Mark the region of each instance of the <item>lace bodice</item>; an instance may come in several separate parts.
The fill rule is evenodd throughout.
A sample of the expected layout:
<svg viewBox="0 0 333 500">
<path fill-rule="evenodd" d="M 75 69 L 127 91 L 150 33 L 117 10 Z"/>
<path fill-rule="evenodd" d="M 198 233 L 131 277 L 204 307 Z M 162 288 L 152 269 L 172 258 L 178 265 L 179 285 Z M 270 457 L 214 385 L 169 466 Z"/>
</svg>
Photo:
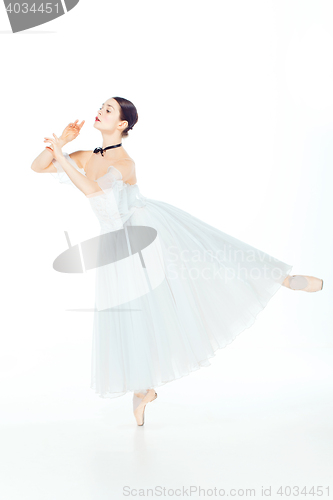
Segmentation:
<svg viewBox="0 0 333 500">
<path fill-rule="evenodd" d="M 120 171 L 113 166 L 110 166 L 106 174 L 95 180 L 102 190 L 87 196 L 92 208 L 100 223 L 102 233 L 108 232 L 121 229 L 125 223 L 137 209 L 142 208 L 146 205 L 146 198 L 141 194 L 137 183 L 133 185 L 124 182 Z M 58 161 L 53 158 L 52 162 L 55 166 L 58 172 L 50 174 L 58 181 L 76 187 Z M 84 169 L 79 167 L 71 157 L 67 153 L 63 153 L 67 160 L 80 172 L 86 176 Z"/>
</svg>

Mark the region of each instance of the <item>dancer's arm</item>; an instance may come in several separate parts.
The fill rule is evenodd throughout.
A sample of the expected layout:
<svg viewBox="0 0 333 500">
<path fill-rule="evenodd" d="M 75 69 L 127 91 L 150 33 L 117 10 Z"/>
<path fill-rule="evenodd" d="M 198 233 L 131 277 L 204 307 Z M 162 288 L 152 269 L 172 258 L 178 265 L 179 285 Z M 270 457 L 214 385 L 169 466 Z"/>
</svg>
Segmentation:
<svg viewBox="0 0 333 500">
<path fill-rule="evenodd" d="M 75 168 L 63 155 L 57 155 L 57 160 L 70 179 L 76 187 L 80 190 L 87 196 L 102 190 L 96 182 L 89 179 Z"/>
<path fill-rule="evenodd" d="M 53 152 L 47 149 L 44 149 L 35 159 L 31 165 L 31 169 L 38 173 L 56 173 L 57 171 L 56 166 L 52 163 L 52 159 L 55 157 L 54 156 Z M 68 143 L 63 140 L 59 139 L 59 142 L 61 146 L 62 147 Z"/>
<path fill-rule="evenodd" d="M 31 169 L 39 173 L 56 173 L 57 171 L 56 166 L 52 163 L 52 159 L 56 157 L 55 156 L 53 151 L 49 149 L 45 149 L 40 155 L 38 155 L 31 165 Z M 59 147 L 61 148 L 76 138 L 79 134 L 81 129 L 85 122 L 85 119 L 79 124 L 77 119 L 75 122 L 71 122 L 66 126 L 58 140 Z M 47 138 L 44 138 L 44 142 L 48 142 Z"/>
<path fill-rule="evenodd" d="M 51 142 L 51 147 L 47 146 L 46 145 L 46 149 L 52 153 L 55 159 L 59 164 L 70 180 L 77 188 L 85 194 L 85 196 L 89 196 L 102 190 L 97 183 L 89 179 L 75 168 L 68 160 L 64 155 L 61 150 L 62 144 L 62 140 L 60 139 L 53 133 L 54 138 L 46 138 L 47 142 Z"/>
</svg>

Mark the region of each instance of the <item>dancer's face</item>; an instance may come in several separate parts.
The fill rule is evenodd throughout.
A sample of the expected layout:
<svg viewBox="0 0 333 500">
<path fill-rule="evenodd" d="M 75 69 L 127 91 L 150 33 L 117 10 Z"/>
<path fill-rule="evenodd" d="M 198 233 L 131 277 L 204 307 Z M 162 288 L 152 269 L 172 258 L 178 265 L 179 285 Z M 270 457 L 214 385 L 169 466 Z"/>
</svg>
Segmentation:
<svg viewBox="0 0 333 500">
<path fill-rule="evenodd" d="M 112 133 L 117 130 L 121 133 L 127 126 L 128 122 L 120 120 L 120 107 L 118 103 L 115 99 L 111 98 L 102 104 L 96 116 L 100 121 L 95 120 L 94 126 L 98 129 L 102 131 L 106 131 Z"/>
</svg>

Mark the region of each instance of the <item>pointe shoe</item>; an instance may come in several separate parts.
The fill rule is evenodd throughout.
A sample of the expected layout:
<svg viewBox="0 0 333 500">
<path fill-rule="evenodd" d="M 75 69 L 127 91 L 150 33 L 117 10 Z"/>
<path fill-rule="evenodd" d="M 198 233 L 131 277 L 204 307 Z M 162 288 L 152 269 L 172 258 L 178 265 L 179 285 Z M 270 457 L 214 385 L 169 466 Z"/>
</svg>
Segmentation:
<svg viewBox="0 0 333 500">
<path fill-rule="evenodd" d="M 323 280 L 315 277 L 309 276 L 298 275 L 289 276 L 288 282 L 289 284 L 289 288 L 293 290 L 302 290 L 308 292 L 314 292 L 319 291 L 323 289 Z"/>
<path fill-rule="evenodd" d="M 154 389 L 149 389 L 146 394 L 140 393 L 135 393 L 133 397 L 133 410 L 134 415 L 136 419 L 138 425 L 140 426 L 144 425 L 144 416 L 145 408 L 146 404 L 156 399 L 157 398 L 157 394 Z M 141 399 L 141 400 L 137 406 L 136 405 L 137 401 L 138 403 L 138 398 Z"/>
</svg>

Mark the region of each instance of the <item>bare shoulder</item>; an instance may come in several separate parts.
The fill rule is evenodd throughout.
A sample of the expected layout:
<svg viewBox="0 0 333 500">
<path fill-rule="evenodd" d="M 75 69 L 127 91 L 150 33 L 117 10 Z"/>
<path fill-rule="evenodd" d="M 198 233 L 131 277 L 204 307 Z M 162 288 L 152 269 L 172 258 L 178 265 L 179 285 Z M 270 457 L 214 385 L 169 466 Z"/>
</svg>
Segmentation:
<svg viewBox="0 0 333 500">
<path fill-rule="evenodd" d="M 114 160 L 112 164 L 112 165 L 116 166 L 116 164 L 118 169 L 118 166 L 129 168 L 131 168 L 135 167 L 135 163 L 133 159 L 129 158 L 120 158 L 122 159 Z"/>
<path fill-rule="evenodd" d="M 111 164 L 122 174 L 122 179 L 124 182 L 128 182 L 131 184 L 135 184 L 136 182 L 136 178 L 135 163 L 133 159 L 129 158 L 123 158 L 115 161 Z"/>
<path fill-rule="evenodd" d="M 79 168 L 84 169 L 85 166 L 91 156 L 91 153 L 92 155 L 93 151 L 80 150 L 69 154 L 69 155 L 75 162 L 78 166 Z"/>
</svg>

